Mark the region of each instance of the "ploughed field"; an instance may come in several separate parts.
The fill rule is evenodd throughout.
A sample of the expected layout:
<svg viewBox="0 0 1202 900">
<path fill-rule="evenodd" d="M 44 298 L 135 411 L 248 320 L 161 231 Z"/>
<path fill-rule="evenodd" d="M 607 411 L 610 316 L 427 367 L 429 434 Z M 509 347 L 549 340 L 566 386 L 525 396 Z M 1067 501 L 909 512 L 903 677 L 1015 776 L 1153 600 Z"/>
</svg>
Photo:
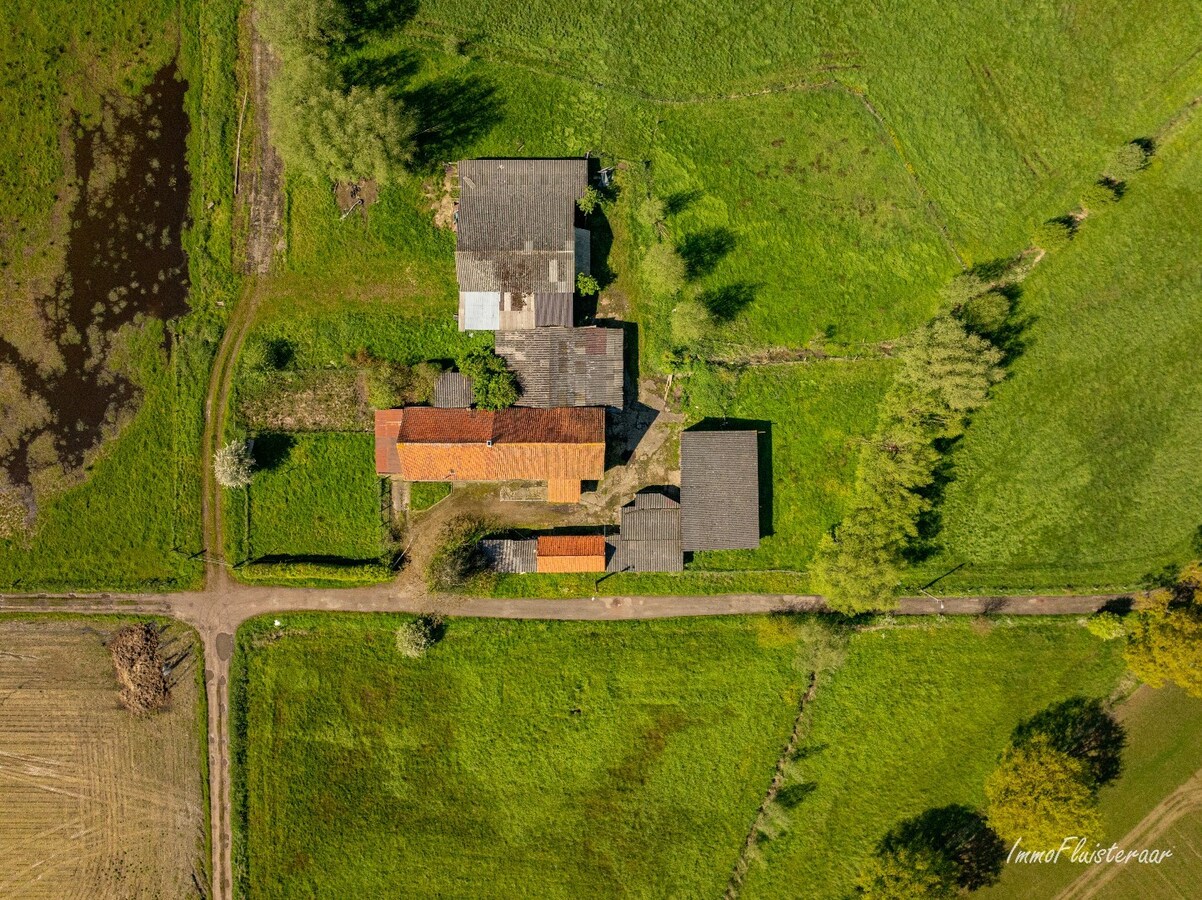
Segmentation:
<svg viewBox="0 0 1202 900">
<path fill-rule="evenodd" d="M 203 748 L 204 709 L 198 674 L 199 650 L 192 631 L 173 624 L 161 636 L 166 658 L 179 660 L 172 671 L 171 702 L 166 709 L 138 718 L 118 704 L 118 686 L 105 641 L 129 620 L 114 617 L 64 618 L 0 618 L 0 842 L 0 897 L 104 900 L 135 897 L 185 898 L 207 896 L 206 818 Z"/>
</svg>

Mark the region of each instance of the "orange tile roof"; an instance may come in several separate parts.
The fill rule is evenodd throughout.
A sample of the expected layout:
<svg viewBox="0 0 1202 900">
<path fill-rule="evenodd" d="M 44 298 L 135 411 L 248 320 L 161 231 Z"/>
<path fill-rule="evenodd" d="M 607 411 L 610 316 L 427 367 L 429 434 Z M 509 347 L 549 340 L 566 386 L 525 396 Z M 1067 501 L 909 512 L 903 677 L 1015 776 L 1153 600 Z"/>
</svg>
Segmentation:
<svg viewBox="0 0 1202 900">
<path fill-rule="evenodd" d="M 573 556 L 592 556 L 599 555 L 604 557 L 606 552 L 606 543 L 603 535 L 544 535 L 537 538 L 537 553 L 538 557 Z"/>
<path fill-rule="evenodd" d="M 405 411 L 398 409 L 389 409 L 375 411 L 375 463 L 377 474 L 396 474 L 400 472 L 400 461 L 397 449 L 397 439 Z"/>
<path fill-rule="evenodd" d="M 606 571 L 606 560 L 604 554 L 597 556 L 593 555 L 583 556 L 564 556 L 538 557 L 536 561 L 536 573 L 582 573 L 591 572 L 600 573 Z"/>
<path fill-rule="evenodd" d="M 520 443 L 604 443 L 604 409 L 582 407 L 542 409 L 516 407 L 493 412 L 479 409 L 408 407 L 399 434 L 400 443 L 453 444 Z"/>
</svg>

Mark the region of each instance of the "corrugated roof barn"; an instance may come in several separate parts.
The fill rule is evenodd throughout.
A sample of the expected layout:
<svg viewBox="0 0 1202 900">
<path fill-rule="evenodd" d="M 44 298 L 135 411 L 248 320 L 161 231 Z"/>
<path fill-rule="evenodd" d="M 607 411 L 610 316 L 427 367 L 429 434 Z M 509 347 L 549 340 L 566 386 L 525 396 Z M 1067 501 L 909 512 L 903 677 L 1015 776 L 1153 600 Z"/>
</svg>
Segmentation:
<svg viewBox="0 0 1202 900">
<path fill-rule="evenodd" d="M 473 385 L 471 379 L 458 372 L 444 372 L 436 380 L 432 404 L 435 408 L 467 408 L 472 406 L 474 401 Z"/>
<path fill-rule="evenodd" d="M 617 548 L 612 567 L 612 571 L 647 572 L 674 572 L 683 570 L 683 552 L 681 538 L 681 511 L 680 504 L 663 494 L 650 492 L 637 494 L 634 500 L 622 508 Z"/>
<path fill-rule="evenodd" d="M 575 225 L 576 203 L 587 186 L 587 161 L 583 159 L 487 159 L 461 161 L 458 165 L 460 188 L 456 257 L 456 269 L 460 292 L 460 330 L 510 329 L 572 324 L 571 298 L 574 294 L 578 252 L 578 239 Z"/>
<path fill-rule="evenodd" d="M 480 542 L 481 550 L 488 562 L 489 567 L 500 573 L 520 574 L 535 572 L 537 568 L 536 551 L 536 541 L 532 539 L 485 539 Z"/>
<path fill-rule="evenodd" d="M 687 431 L 681 434 L 680 456 L 681 472 L 682 544 L 684 550 L 753 549 L 760 544 L 758 432 L 752 431 Z"/>
<path fill-rule="evenodd" d="M 570 406 L 607 406 L 621 408 L 623 404 L 623 331 L 619 328 L 547 328 L 525 331 L 499 331 L 496 336 L 496 351 L 517 376 L 521 392 L 518 405 L 546 408 Z"/>
</svg>

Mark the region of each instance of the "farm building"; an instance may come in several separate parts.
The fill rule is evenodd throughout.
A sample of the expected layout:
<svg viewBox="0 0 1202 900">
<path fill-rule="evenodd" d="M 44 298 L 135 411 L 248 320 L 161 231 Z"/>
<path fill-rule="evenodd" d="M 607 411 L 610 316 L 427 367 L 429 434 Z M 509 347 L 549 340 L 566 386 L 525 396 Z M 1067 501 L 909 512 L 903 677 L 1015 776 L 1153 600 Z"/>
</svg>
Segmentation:
<svg viewBox="0 0 1202 900">
<path fill-rule="evenodd" d="M 519 331 L 503 331 L 496 334 L 495 350 L 517 377 L 520 390 L 518 405 L 543 408 L 578 406 L 604 406 L 621 408 L 623 404 L 623 329 L 594 327 L 574 328 L 552 327 Z"/>
<path fill-rule="evenodd" d="M 681 538 L 681 505 L 666 495 L 658 492 L 641 492 L 621 510 L 619 532 L 616 551 L 608 569 L 617 572 L 674 572 L 683 570 L 683 552 Z"/>
<path fill-rule="evenodd" d="M 545 535 L 537 537 L 536 570 L 540 573 L 556 573 L 605 572 L 607 559 L 607 545 L 604 535 Z"/>
<path fill-rule="evenodd" d="M 443 372 L 436 381 L 432 403 L 433 407 L 444 408 L 467 408 L 473 405 L 474 399 L 472 379 L 458 372 Z"/>
<path fill-rule="evenodd" d="M 588 231 L 576 228 L 576 204 L 587 187 L 587 161 L 583 159 L 486 159 L 461 161 L 458 165 L 460 190 L 455 267 L 459 285 L 459 330 L 510 330 L 573 325 L 573 302 L 577 271 L 588 271 L 589 246 Z"/>
<path fill-rule="evenodd" d="M 685 551 L 758 548 L 760 540 L 759 456 L 757 431 L 684 431 L 680 445 L 682 546 Z"/>
<path fill-rule="evenodd" d="M 480 541 L 480 547 L 489 568 L 501 573 L 512 574 L 523 574 L 535 572 L 537 568 L 537 542 L 534 538 L 520 539 L 505 539 L 490 538 Z"/>
<path fill-rule="evenodd" d="M 513 408 L 495 411 L 455 408 L 408 407 L 400 410 L 383 410 L 376 413 L 376 461 L 378 474 L 393 474 L 410 481 L 492 481 L 529 480 L 546 482 L 549 502 L 579 502 L 582 481 L 599 480 L 604 472 L 605 440 L 605 411 L 594 408 L 543 409 Z"/>
</svg>

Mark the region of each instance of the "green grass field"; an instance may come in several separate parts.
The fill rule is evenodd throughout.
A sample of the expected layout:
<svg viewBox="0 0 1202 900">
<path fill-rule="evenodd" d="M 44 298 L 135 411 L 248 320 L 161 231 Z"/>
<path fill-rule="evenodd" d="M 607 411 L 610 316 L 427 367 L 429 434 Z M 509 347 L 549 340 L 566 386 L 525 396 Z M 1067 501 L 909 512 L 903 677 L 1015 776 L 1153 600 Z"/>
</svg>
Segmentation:
<svg viewBox="0 0 1202 900">
<path fill-rule="evenodd" d="M 418 661 L 399 655 L 393 635 L 401 616 L 285 616 L 281 632 L 259 619 L 239 631 L 235 691 L 237 860 L 244 896 L 401 892 L 482 896 L 620 893 L 632 896 L 720 894 L 784 743 L 810 670 L 824 672 L 806 718 L 785 830 L 762 846 L 742 892 L 749 897 L 843 897 L 876 841 L 898 821 L 937 805 L 983 802 L 983 784 L 1017 721 L 1069 695 L 1108 696 L 1123 670 L 1119 646 L 1094 638 L 1073 620 L 914 621 L 841 637 L 812 620 L 774 617 L 589 624 L 450 620 L 443 641 Z M 1133 736 L 1127 773 L 1103 798 L 1108 817 L 1137 795 L 1153 803 L 1197 754 L 1198 705 L 1174 703 L 1123 713 Z"/>
<path fill-rule="evenodd" d="M 384 553 L 385 525 L 382 516 L 383 488 L 374 470 L 370 435 L 325 433 L 321 434 L 265 435 L 256 439 L 256 457 L 266 456 L 249 489 L 249 544 L 245 557 L 332 557 L 357 561 L 378 559 Z"/>
<path fill-rule="evenodd" d="M 940 585 L 940 589 L 1135 585 L 1146 575 L 1197 555 L 1191 544 L 1202 523 L 1202 472 L 1195 449 L 1202 440 L 1202 364 L 1194 350 L 1202 339 L 1201 281 L 1195 261 L 1195 236 L 1202 227 L 1202 156 L 1202 120 L 1197 115 L 1164 143 L 1149 169 L 1136 175 L 1122 201 L 1086 221 L 1072 244 L 1043 262 L 1027 280 L 1018 310 L 1032 321 L 1022 338 L 1027 348 L 951 457 L 955 474 L 942 505 L 942 552 L 918 574 L 932 577 L 966 561 L 968 565 Z"/>
<path fill-rule="evenodd" d="M 396 650 L 394 633 L 402 616 L 283 616 L 285 636 L 274 640 L 270 620 L 256 620 L 239 630 L 235 695 L 237 863 L 242 896 L 250 898 L 314 895 L 578 896 L 582 894 L 711 895 L 720 893 L 793 720 L 809 667 L 828 638 L 818 624 L 770 619 L 588 624 L 451 621 L 442 640 L 423 659 L 407 659 Z"/>
</svg>

